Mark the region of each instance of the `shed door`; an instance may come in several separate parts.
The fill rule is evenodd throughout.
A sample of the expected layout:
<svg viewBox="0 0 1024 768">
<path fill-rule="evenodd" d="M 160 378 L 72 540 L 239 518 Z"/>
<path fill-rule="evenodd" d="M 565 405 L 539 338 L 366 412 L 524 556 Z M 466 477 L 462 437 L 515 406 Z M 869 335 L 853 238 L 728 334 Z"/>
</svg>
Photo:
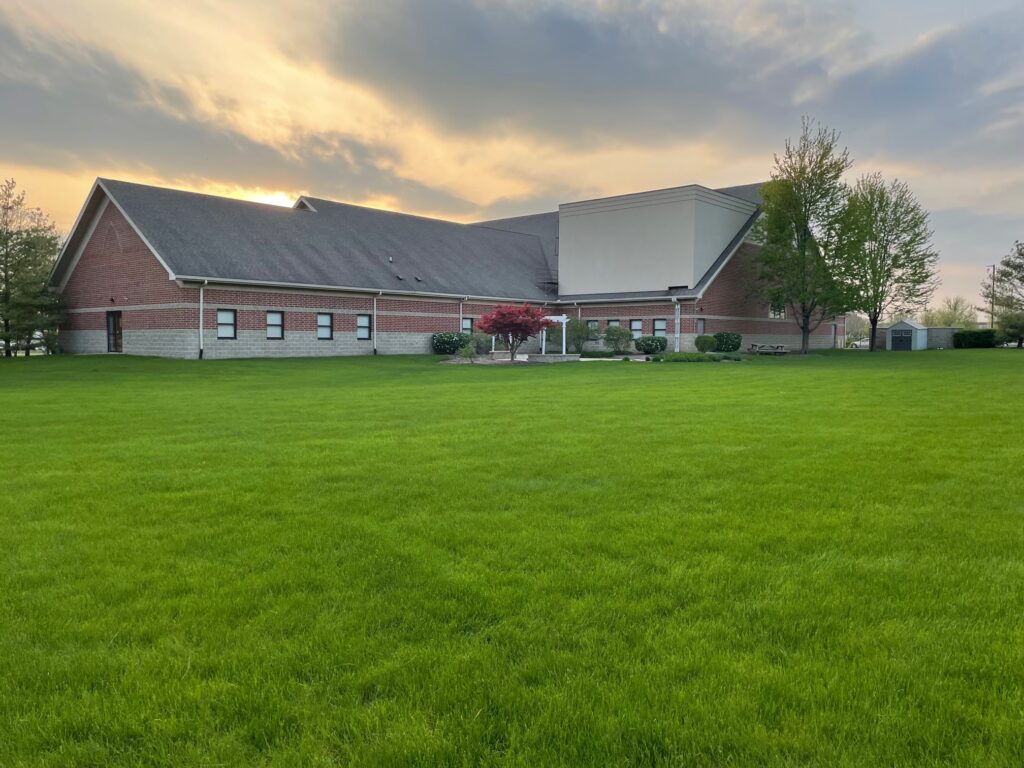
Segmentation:
<svg viewBox="0 0 1024 768">
<path fill-rule="evenodd" d="M 909 329 L 896 329 L 892 331 L 892 351 L 911 351 L 912 347 L 913 331 Z"/>
</svg>

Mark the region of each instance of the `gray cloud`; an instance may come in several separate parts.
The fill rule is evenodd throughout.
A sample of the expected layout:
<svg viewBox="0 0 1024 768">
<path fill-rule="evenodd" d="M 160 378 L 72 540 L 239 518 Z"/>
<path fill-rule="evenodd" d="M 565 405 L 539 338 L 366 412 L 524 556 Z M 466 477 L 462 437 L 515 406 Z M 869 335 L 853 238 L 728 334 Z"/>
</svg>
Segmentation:
<svg viewBox="0 0 1024 768">
<path fill-rule="evenodd" d="M 1024 163 L 1024 61 L 1020 58 L 1024 33 L 1024 8 L 1017 8 L 946 32 L 905 52 L 866 65 L 832 83 L 821 96 L 807 105 L 834 123 L 856 133 L 859 144 L 902 156 L 941 161 L 947 167 L 979 164 L 1005 167 L 1007 162 Z"/>
<path fill-rule="evenodd" d="M 287 154 L 230 130 L 201 121 L 188 94 L 169 84 L 151 82 L 107 53 L 84 46 L 71 46 L 50 40 L 27 40 L 0 17 L 0 144 L 6 156 L 20 164 L 63 170 L 76 169 L 92 173 L 99 167 L 114 167 L 158 176 L 181 183 L 219 182 L 230 185 L 291 188 L 340 199 L 357 199 L 372 195 L 392 195 L 411 209 L 447 210 L 452 216 L 474 210 L 472 204 L 446 192 L 398 176 L 387 169 L 396 157 L 390 147 L 369 145 L 344 134 L 323 133 L 301 137 Z"/>
<path fill-rule="evenodd" d="M 804 84 L 825 77 L 831 59 L 806 43 L 811 39 L 849 40 L 838 46 L 852 55 L 864 43 L 832 15 L 787 3 L 764 2 L 758 5 L 780 16 L 780 25 L 792 29 L 786 45 L 735 39 L 737 32 L 714 4 L 688 4 L 685 17 L 670 12 L 673 4 L 654 2 L 624 4 L 606 15 L 574 4 L 489 2 L 470 0 L 399 0 L 339 13 L 324 53 L 340 75 L 365 82 L 397 103 L 411 104 L 447 130 L 470 134 L 512 131 L 577 145 L 599 142 L 663 142 L 721 136 L 723 131 L 748 137 L 770 124 L 790 123 L 796 93 Z"/>
<path fill-rule="evenodd" d="M 614 6 L 614 12 L 599 13 L 587 4 L 464 0 L 397 0 L 358 8 L 343 4 L 325 41 L 324 55 L 340 76 L 365 82 L 396 104 L 412 108 L 446 130 L 467 135 L 512 132 L 578 149 L 597 144 L 650 144 L 709 139 L 728 142 L 747 151 L 773 151 L 796 128 L 801 114 L 809 114 L 842 129 L 847 138 L 868 154 L 900 153 L 905 161 L 952 153 L 951 161 L 1005 163 L 1008 154 L 1020 160 L 1024 119 L 1024 83 L 991 91 L 990 85 L 1020 69 L 1020 42 L 1024 37 L 1024 9 L 1010 10 L 955 29 L 900 54 L 870 61 L 868 34 L 855 30 L 836 4 L 761 1 L 755 8 L 773 32 L 750 36 L 725 16 L 731 7 L 699 2 L 679 4 L 654 0 Z"/>
</svg>

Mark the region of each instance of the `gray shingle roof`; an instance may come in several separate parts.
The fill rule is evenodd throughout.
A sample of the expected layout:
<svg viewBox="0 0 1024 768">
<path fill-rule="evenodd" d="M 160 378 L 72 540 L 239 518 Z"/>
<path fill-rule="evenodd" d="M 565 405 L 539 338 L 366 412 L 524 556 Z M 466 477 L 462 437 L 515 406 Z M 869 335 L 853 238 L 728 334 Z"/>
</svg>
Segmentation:
<svg viewBox="0 0 1024 768">
<path fill-rule="evenodd" d="M 547 262 L 553 274 L 557 275 L 559 232 L 559 215 L 557 211 L 481 222 L 477 222 L 474 226 L 534 235 L 540 239 Z"/>
<path fill-rule="evenodd" d="M 672 297 L 695 298 L 744 239 L 758 214 L 753 215 L 697 284 L 691 288 L 568 296 L 557 296 L 559 217 L 558 211 L 482 222 L 470 225 L 364 207 L 304 196 L 296 208 L 290 208 L 100 178 L 96 184 L 121 208 L 175 277 L 292 285 L 424 293 L 534 301 L 615 299 Z M 58 285 L 70 266 L 68 260 L 87 228 L 75 225 L 51 279 Z M 715 190 L 759 205 L 761 183 Z M 83 218 L 96 212 L 101 195 L 97 190 L 83 208 Z"/>
<path fill-rule="evenodd" d="M 725 194 L 759 205 L 763 205 L 763 200 L 760 193 L 761 188 L 765 182 L 757 182 L 759 183 L 750 184 L 721 188 L 714 190 L 720 193 Z"/>
<path fill-rule="evenodd" d="M 455 223 L 306 197 L 316 212 L 103 179 L 99 181 L 177 276 L 254 281 L 273 283 L 409 291 L 534 300 L 551 300 L 550 270 L 541 241 L 537 236 Z"/>
</svg>

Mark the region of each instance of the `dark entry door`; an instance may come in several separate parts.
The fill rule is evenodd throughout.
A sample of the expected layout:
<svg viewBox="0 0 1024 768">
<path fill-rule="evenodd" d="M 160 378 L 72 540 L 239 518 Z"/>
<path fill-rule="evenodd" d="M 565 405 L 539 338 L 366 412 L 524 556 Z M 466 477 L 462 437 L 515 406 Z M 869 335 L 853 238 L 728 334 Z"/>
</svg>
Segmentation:
<svg viewBox="0 0 1024 768">
<path fill-rule="evenodd" d="M 107 348 L 108 352 L 122 352 L 122 313 L 119 311 L 109 311 L 106 316 L 107 318 Z"/>
<path fill-rule="evenodd" d="M 912 351 L 912 330 L 894 330 L 892 333 L 892 351 Z"/>
</svg>

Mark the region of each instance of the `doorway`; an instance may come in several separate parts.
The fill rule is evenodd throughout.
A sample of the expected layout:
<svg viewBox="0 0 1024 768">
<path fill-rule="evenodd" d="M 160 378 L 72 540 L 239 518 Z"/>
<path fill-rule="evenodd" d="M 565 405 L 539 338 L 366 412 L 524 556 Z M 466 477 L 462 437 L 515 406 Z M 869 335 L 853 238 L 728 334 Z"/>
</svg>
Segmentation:
<svg viewBox="0 0 1024 768">
<path fill-rule="evenodd" d="M 122 311 L 109 311 L 106 313 L 107 325 L 107 351 L 119 353 L 123 351 L 122 344 Z"/>
</svg>

